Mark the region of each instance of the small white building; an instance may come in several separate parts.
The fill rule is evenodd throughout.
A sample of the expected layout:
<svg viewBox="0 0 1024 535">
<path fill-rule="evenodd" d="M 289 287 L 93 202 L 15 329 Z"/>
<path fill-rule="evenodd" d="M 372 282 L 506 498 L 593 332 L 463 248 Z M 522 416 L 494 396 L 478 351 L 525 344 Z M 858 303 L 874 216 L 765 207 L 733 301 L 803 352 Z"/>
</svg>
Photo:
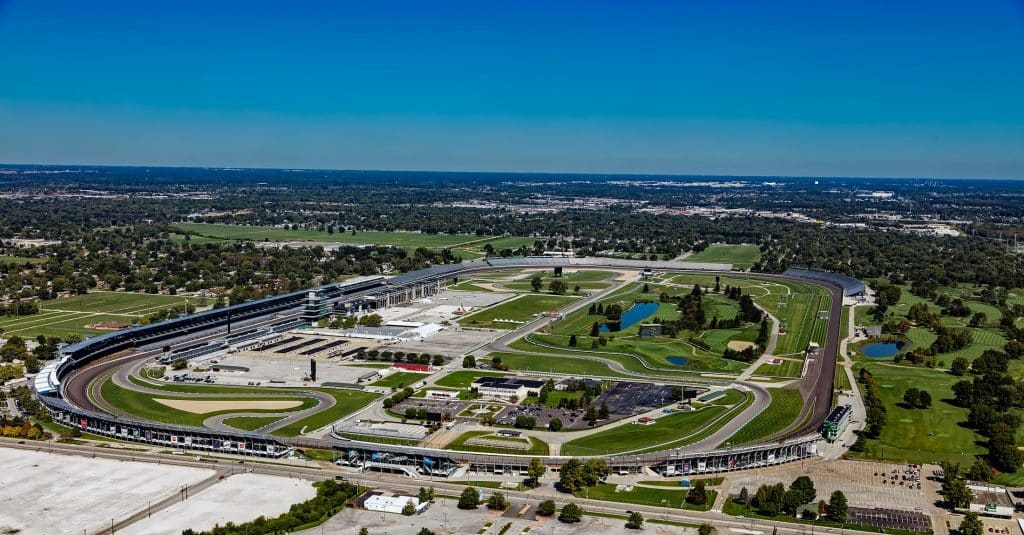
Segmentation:
<svg viewBox="0 0 1024 535">
<path fill-rule="evenodd" d="M 365 509 L 370 511 L 400 514 L 407 504 L 411 502 L 415 509 L 416 515 L 422 512 L 429 506 L 429 502 L 420 502 L 417 497 L 399 495 L 393 496 L 373 495 L 365 500 L 363 505 Z"/>
<path fill-rule="evenodd" d="M 428 399 L 434 399 L 457 400 L 459 397 L 459 391 L 427 389 L 425 396 Z"/>
</svg>

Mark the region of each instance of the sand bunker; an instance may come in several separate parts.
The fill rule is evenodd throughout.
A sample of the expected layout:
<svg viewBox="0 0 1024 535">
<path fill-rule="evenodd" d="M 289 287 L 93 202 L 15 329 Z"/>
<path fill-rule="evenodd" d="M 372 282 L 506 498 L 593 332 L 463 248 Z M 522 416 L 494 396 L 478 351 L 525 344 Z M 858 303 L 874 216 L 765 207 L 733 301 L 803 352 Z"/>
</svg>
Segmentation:
<svg viewBox="0 0 1024 535">
<path fill-rule="evenodd" d="M 737 351 L 741 351 L 750 347 L 754 347 L 757 345 L 752 342 L 744 341 L 737 341 L 729 341 L 727 345 L 728 348 Z"/>
<path fill-rule="evenodd" d="M 302 405 L 302 401 L 296 400 L 201 400 L 167 399 L 154 398 L 154 401 L 177 410 L 198 414 L 230 410 L 280 410 L 293 408 Z"/>
</svg>

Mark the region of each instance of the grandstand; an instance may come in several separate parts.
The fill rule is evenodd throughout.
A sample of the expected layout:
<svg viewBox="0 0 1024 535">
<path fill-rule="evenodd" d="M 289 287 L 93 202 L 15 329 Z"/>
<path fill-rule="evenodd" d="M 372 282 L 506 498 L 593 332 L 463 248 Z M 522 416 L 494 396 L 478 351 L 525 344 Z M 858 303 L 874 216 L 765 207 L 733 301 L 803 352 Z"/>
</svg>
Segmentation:
<svg viewBox="0 0 1024 535">
<path fill-rule="evenodd" d="M 826 271 L 800 268 L 791 268 L 786 270 L 782 275 L 786 276 L 814 280 L 820 281 L 836 285 L 842 288 L 845 296 L 851 296 L 863 294 L 866 290 L 865 283 L 851 276 Z"/>
</svg>

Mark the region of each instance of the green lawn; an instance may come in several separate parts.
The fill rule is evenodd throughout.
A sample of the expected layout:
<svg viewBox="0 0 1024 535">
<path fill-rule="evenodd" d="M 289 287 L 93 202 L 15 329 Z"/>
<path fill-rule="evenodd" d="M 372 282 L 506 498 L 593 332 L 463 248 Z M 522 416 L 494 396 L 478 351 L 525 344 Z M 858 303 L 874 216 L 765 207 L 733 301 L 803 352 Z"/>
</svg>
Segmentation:
<svg viewBox="0 0 1024 535">
<path fill-rule="evenodd" d="M 280 417 L 237 417 L 225 419 L 223 422 L 228 425 L 241 430 L 252 431 L 273 423 L 281 419 Z"/>
<path fill-rule="evenodd" d="M 329 409 L 321 411 L 281 428 L 274 432 L 275 435 L 284 436 L 298 436 L 305 427 L 307 432 L 322 428 L 366 406 L 379 396 L 376 394 L 360 391 L 334 389 L 315 389 L 329 394 L 335 398 L 336 404 Z"/>
<path fill-rule="evenodd" d="M 26 316 L 0 316 L 0 329 L 9 334 L 15 334 L 25 337 L 34 337 L 41 334 L 46 336 L 63 337 L 73 334 L 87 334 L 96 335 L 108 332 L 89 328 L 86 326 L 102 322 L 134 323 L 139 317 L 164 309 L 185 304 L 186 297 L 126 292 L 93 292 L 88 294 L 40 302 L 40 313 Z M 198 306 L 206 305 L 207 301 L 201 298 L 188 298 L 189 303 Z"/>
<path fill-rule="evenodd" d="M 487 436 L 488 439 L 499 441 L 511 442 L 516 439 L 508 440 L 509 437 L 500 437 L 494 434 L 490 431 L 470 431 L 463 434 L 447 445 L 445 449 L 457 451 L 462 451 L 482 453 L 502 453 L 545 456 L 549 454 L 549 449 L 548 445 L 539 439 L 532 437 L 524 437 L 529 439 L 532 446 L 528 449 L 507 448 L 469 445 L 464 444 L 471 439 L 478 437 Z"/>
<path fill-rule="evenodd" d="M 647 375 L 692 376 L 693 372 L 709 371 L 731 373 L 737 373 L 747 367 L 746 363 L 725 359 L 716 354 L 705 351 L 690 344 L 684 339 L 666 337 L 645 339 L 618 336 L 603 346 L 591 350 L 588 338 L 579 338 L 585 345 L 577 347 L 582 353 L 568 351 L 568 336 L 539 334 L 535 333 L 512 343 L 508 347 L 520 350 L 541 353 L 563 353 L 569 356 L 592 355 L 619 362 L 626 370 Z M 689 360 L 685 365 L 676 365 L 666 359 L 674 356 L 680 356 Z M 653 369 L 649 369 L 643 365 L 645 361 Z"/>
<path fill-rule="evenodd" d="M 489 356 L 501 358 L 503 364 L 507 365 L 511 370 L 522 371 L 556 372 L 577 375 L 622 377 L 630 377 L 611 370 L 607 364 L 601 362 L 570 356 L 556 357 L 499 352 L 489 353 Z"/>
<path fill-rule="evenodd" d="M 397 372 L 386 377 L 371 384 L 371 386 L 381 387 L 400 388 L 415 384 L 429 376 L 429 374 L 416 373 L 410 372 Z"/>
<path fill-rule="evenodd" d="M 803 405 L 803 401 L 799 391 L 792 389 L 773 388 L 769 389 L 772 398 L 768 407 L 733 435 L 729 440 L 735 445 L 746 444 L 767 438 L 785 429 L 797 418 Z"/>
<path fill-rule="evenodd" d="M 681 446 L 694 442 L 700 438 L 700 432 L 717 418 L 729 412 L 726 407 L 713 405 L 694 411 L 683 411 L 661 416 L 652 425 L 642 425 L 630 423 L 572 440 L 564 444 L 561 450 L 562 455 L 607 455 L 651 448 L 664 449 Z"/>
<path fill-rule="evenodd" d="M 874 376 L 883 403 L 887 412 L 887 424 L 878 440 L 868 440 L 868 450 L 862 457 L 914 463 L 936 463 L 945 458 L 967 465 L 973 463 L 974 455 L 986 451 L 975 442 L 982 438 L 971 430 L 960 425 L 967 417 L 968 409 L 953 406 L 949 401 L 952 397 L 951 386 L 960 379 L 942 371 L 921 367 L 902 367 L 869 362 L 857 366 L 868 369 Z M 927 390 L 933 396 L 933 406 L 928 409 L 907 409 L 900 406 L 904 392 L 911 387 Z"/>
<path fill-rule="evenodd" d="M 521 296 L 471 314 L 459 319 L 459 323 L 466 326 L 512 329 L 518 328 L 519 323 L 496 322 L 495 320 L 510 320 L 516 322 L 527 322 L 533 320 L 536 314 L 561 308 L 576 300 L 577 297 L 539 294 L 530 294 Z"/>
<path fill-rule="evenodd" d="M 309 388 L 301 389 L 234 387 L 213 385 L 162 384 L 144 382 L 135 377 L 129 377 L 133 383 L 170 392 L 186 393 L 233 394 L 287 393 L 292 392 L 314 391 L 328 394 L 335 398 L 336 404 L 330 408 L 309 416 L 282 428 L 273 434 L 285 436 L 295 436 L 302 430 L 303 426 L 308 426 L 308 432 L 325 426 L 365 406 L 378 397 L 377 394 L 362 391 L 330 388 Z"/>
<path fill-rule="evenodd" d="M 248 400 L 290 400 L 299 401 L 301 405 L 288 409 L 263 410 L 259 409 L 237 409 L 207 412 L 198 414 L 171 408 L 156 401 L 152 395 L 122 388 L 107 378 L 101 387 L 101 396 L 106 402 L 125 413 L 145 419 L 161 422 L 184 425 L 201 426 L 203 421 L 208 417 L 220 414 L 229 414 L 235 412 L 291 412 L 301 410 L 315 406 L 318 402 L 313 398 L 296 397 L 292 398 L 284 397 L 269 398 L 265 396 L 241 396 L 230 399 L 239 401 Z M 178 397 L 170 396 L 158 396 L 162 399 L 185 399 L 192 400 L 215 399 L 198 397 L 186 398 Z"/>
<path fill-rule="evenodd" d="M 718 244 L 709 246 L 701 252 L 689 256 L 684 260 L 694 262 L 725 263 L 731 263 L 735 268 L 746 269 L 750 267 L 761 258 L 761 254 L 759 248 L 753 245 L 730 245 Z"/>
<path fill-rule="evenodd" d="M 435 381 L 436 385 L 441 387 L 462 388 L 469 388 L 474 379 L 480 377 L 492 377 L 511 376 L 511 375 L 498 372 L 481 371 L 473 370 L 460 370 L 451 373 Z"/>
<path fill-rule="evenodd" d="M 338 232 L 332 233 L 310 230 L 288 230 L 276 227 L 252 226 L 221 224 L 191 223 L 178 223 L 173 226 L 185 232 L 193 232 L 203 236 L 223 239 L 261 241 L 265 240 L 276 241 L 308 241 L 387 245 L 409 247 L 426 247 L 431 248 L 464 246 L 471 242 L 481 241 L 481 246 L 488 237 L 469 235 L 437 235 L 414 232 L 380 232 L 376 231 Z"/>
<path fill-rule="evenodd" d="M 662 507 L 703 511 L 709 510 L 717 497 L 717 492 L 713 490 L 707 490 L 707 503 L 698 506 L 684 502 L 688 491 L 684 489 L 652 488 L 636 486 L 630 491 L 623 490 L 616 493 L 616 484 L 603 483 L 596 486 L 576 492 L 575 496 L 579 498 Z"/>
<path fill-rule="evenodd" d="M 34 257 L 25 257 L 4 255 L 0 255 L 0 264 L 9 264 L 7 263 L 22 265 L 27 263 L 36 264 L 40 264 L 46 261 L 45 259 Z"/>
<path fill-rule="evenodd" d="M 492 290 L 487 289 L 476 284 L 479 281 L 469 280 L 467 281 L 461 281 L 456 284 L 448 286 L 449 290 L 463 291 L 484 292 L 491 292 Z"/>
<path fill-rule="evenodd" d="M 758 367 L 754 374 L 758 376 L 768 376 L 790 378 L 796 378 L 800 376 L 803 366 L 803 362 L 794 360 L 782 359 L 781 364 L 764 364 Z"/>
</svg>

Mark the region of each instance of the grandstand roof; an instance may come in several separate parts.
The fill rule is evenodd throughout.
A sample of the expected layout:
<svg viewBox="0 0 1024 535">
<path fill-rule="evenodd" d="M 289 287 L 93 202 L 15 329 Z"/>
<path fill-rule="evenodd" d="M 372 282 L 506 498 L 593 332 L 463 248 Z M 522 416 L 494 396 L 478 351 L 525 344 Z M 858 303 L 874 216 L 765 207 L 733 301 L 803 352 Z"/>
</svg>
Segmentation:
<svg viewBox="0 0 1024 535">
<path fill-rule="evenodd" d="M 865 283 L 851 276 L 820 270 L 797 268 L 791 268 L 785 271 L 783 275 L 803 278 L 830 283 L 842 287 L 846 296 L 856 295 L 864 293 L 866 289 Z"/>
</svg>

